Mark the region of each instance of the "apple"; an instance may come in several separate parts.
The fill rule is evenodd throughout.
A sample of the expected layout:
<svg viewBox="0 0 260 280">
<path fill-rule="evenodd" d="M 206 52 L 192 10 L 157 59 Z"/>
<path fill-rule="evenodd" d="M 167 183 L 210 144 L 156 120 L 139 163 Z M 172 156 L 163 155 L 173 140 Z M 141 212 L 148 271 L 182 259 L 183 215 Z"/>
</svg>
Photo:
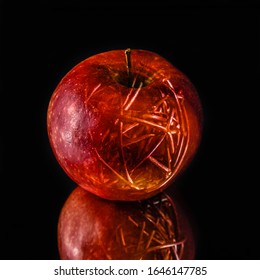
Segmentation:
<svg viewBox="0 0 260 280">
<path fill-rule="evenodd" d="M 171 196 L 164 191 L 149 199 L 136 201 L 115 201 L 104 199 L 93 194 L 79 186 L 77 186 L 68 197 L 61 210 L 58 223 L 58 247 L 60 259 L 65 260 L 101 260 L 144 259 L 148 260 L 155 259 L 167 260 L 174 259 L 194 259 L 195 253 L 195 245 L 191 225 L 188 218 L 181 207 L 174 202 Z"/>
<path fill-rule="evenodd" d="M 202 125 L 202 108 L 199 96 L 194 86 L 186 75 L 161 56 L 148 50 L 129 49 L 108 51 L 91 56 L 77 64 L 59 82 L 50 99 L 47 115 L 47 128 L 50 145 L 57 160 L 68 176 L 80 186 L 101 197 L 111 200 L 138 200 L 152 197 L 167 188 L 189 165 L 197 150 L 201 139 Z"/>
</svg>

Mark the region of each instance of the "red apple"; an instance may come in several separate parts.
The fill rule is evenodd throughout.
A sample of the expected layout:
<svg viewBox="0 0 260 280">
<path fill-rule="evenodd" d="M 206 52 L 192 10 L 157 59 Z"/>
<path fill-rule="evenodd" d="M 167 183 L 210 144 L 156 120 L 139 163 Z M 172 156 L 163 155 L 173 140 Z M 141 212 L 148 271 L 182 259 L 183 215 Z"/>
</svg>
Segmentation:
<svg viewBox="0 0 260 280">
<path fill-rule="evenodd" d="M 99 197 L 89 192 L 78 186 L 75 188 L 66 201 L 61 211 L 58 224 L 58 247 L 61 260 L 94 260 L 145 259 L 194 259 L 195 253 L 194 241 L 191 227 L 186 216 L 180 206 L 177 207 L 175 203 L 169 195 L 163 192 L 149 199 L 138 201 L 127 201 L 129 202 L 107 200 Z"/>
<path fill-rule="evenodd" d="M 189 164 L 196 152 L 201 139 L 202 119 L 202 113 L 201 104 L 196 89 L 188 78 L 168 61 L 156 53 L 145 50 L 128 50 L 109 51 L 92 56 L 81 62 L 68 72 L 56 88 L 50 100 L 47 115 L 48 135 L 52 149 L 59 163 L 71 179 L 82 187 L 101 197 L 112 200 L 136 200 L 148 198 L 164 190 Z"/>
</svg>

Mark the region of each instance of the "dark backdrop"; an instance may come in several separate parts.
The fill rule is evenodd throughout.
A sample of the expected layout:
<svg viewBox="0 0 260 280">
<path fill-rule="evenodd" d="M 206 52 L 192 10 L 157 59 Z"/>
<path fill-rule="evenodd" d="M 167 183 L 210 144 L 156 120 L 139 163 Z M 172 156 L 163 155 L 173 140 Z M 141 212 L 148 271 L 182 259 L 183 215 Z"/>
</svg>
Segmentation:
<svg viewBox="0 0 260 280">
<path fill-rule="evenodd" d="M 259 9 L 246 1 L 213 1 L 209 4 L 203 4 L 211 1 L 198 1 L 192 5 L 185 1 L 178 5 L 171 1 L 145 2 L 127 2 L 127 4 L 97 1 L 91 2 L 86 6 L 77 1 L 44 2 L 40 1 L 30 4 L 23 1 L 19 4 L 8 1 L 1 1 L 1 177 L 0 200 L 1 204 L 0 229 L 1 234 L 0 259 L 58 259 L 56 230 L 59 213 L 63 204 L 75 185 L 59 167 L 49 146 L 46 127 L 46 115 L 49 99 L 58 82 L 77 63 L 93 54 L 113 49 L 139 48 L 154 51 L 168 59 L 188 76 L 197 88 L 203 105 L 205 122 L 202 142 L 197 154 L 189 168 L 176 181 L 183 200 L 196 221 L 198 233 L 197 259 L 259 259 L 259 208 L 258 181 L 259 167 L 257 134 L 259 126 L 258 122 L 259 68 Z"/>
</svg>

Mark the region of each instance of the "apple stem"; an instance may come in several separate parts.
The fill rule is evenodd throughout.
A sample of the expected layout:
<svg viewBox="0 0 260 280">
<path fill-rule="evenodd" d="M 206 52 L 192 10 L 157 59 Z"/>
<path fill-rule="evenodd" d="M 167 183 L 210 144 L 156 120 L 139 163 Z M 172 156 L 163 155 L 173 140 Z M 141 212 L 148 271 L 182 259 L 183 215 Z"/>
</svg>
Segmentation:
<svg viewBox="0 0 260 280">
<path fill-rule="evenodd" d="M 131 66 L 132 68 L 131 61 L 131 49 L 129 48 L 125 50 L 126 65 L 128 78 L 128 84 L 130 88 L 131 85 Z"/>
</svg>

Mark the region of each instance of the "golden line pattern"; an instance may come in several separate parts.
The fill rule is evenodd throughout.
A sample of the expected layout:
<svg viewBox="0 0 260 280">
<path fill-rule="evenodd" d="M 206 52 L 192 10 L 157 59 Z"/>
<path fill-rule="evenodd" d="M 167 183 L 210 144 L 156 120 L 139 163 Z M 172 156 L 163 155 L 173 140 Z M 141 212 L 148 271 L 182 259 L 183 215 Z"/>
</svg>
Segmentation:
<svg viewBox="0 0 260 280">
<path fill-rule="evenodd" d="M 107 185 L 116 185 L 126 189 L 152 189 L 164 184 L 172 178 L 178 171 L 188 146 L 189 138 L 189 130 L 186 112 L 183 102 L 184 98 L 181 90 L 176 90 L 168 80 L 165 80 L 163 87 L 157 89 L 156 94 L 150 98 L 148 104 L 143 101 L 147 99 L 147 92 L 143 90 L 142 83 L 137 87 L 133 87 L 127 95 L 121 98 L 120 111 L 114 112 L 115 118 L 112 125 L 108 127 L 103 131 L 101 141 L 102 145 L 95 149 L 98 158 L 102 164 L 100 168 L 100 172 Z M 110 179 L 109 172 L 114 175 Z M 141 108 L 139 104 L 143 104 Z"/>
<path fill-rule="evenodd" d="M 178 223 L 173 202 L 169 196 L 165 194 L 162 194 L 153 198 L 139 202 L 142 215 L 134 217 L 130 215 L 128 217 L 128 224 L 119 225 L 116 231 L 118 247 L 122 249 L 123 254 L 129 256 L 134 259 L 147 259 L 170 260 L 177 260 L 182 259 L 185 243 L 185 239 L 181 238 L 178 229 Z M 132 232 L 136 233 L 137 238 L 132 237 Z"/>
</svg>

